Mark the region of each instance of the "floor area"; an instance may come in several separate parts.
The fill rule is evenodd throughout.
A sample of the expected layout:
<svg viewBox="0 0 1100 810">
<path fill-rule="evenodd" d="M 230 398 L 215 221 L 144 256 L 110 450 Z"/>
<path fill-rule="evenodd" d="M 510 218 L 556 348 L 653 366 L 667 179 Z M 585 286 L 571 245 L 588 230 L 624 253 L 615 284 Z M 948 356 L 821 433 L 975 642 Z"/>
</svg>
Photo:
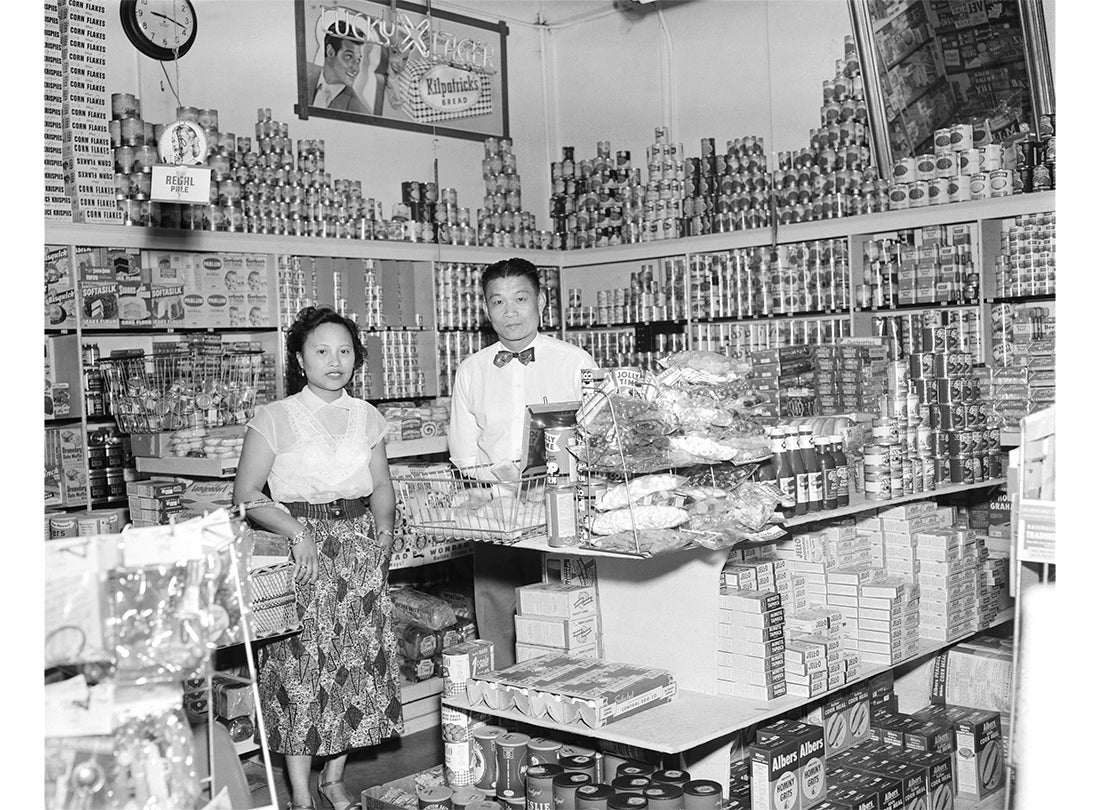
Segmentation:
<svg viewBox="0 0 1100 810">
<path fill-rule="evenodd" d="M 376 747 L 350 752 L 345 771 L 345 784 L 351 794 L 357 796 L 364 788 L 385 783 L 443 763 L 443 741 L 438 727 L 399 738 L 392 739 Z M 252 792 L 253 807 L 262 807 L 272 804 L 262 761 L 258 755 L 243 762 L 246 777 L 254 788 Z M 273 755 L 272 768 L 275 781 L 275 808 L 285 808 L 290 801 L 289 786 L 279 755 Z M 315 766 L 312 780 L 315 805 L 320 808 L 316 793 L 316 781 L 321 765 L 319 761 Z"/>
</svg>

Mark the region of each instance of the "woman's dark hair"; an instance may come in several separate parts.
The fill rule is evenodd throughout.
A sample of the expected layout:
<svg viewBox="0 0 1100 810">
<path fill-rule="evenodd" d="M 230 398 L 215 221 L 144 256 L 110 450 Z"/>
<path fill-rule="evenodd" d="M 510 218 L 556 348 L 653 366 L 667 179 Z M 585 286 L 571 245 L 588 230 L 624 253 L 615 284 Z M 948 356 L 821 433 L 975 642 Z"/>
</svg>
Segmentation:
<svg viewBox="0 0 1100 810">
<path fill-rule="evenodd" d="M 487 298 L 487 287 L 492 280 L 509 277 L 524 277 L 531 283 L 536 295 L 540 292 L 541 287 L 537 267 L 528 260 L 514 257 L 493 263 L 485 268 L 481 276 L 481 284 L 483 296 Z"/>
<path fill-rule="evenodd" d="M 306 376 L 299 363 L 297 355 L 302 351 L 307 338 L 310 333 L 323 324 L 335 324 L 345 327 L 350 334 L 354 355 L 354 370 L 358 372 L 365 360 L 366 352 L 360 337 L 358 326 L 350 319 L 341 315 L 327 305 L 318 307 L 306 307 L 299 312 L 288 330 L 286 341 L 286 390 L 288 395 L 300 392 L 306 385 Z"/>
</svg>

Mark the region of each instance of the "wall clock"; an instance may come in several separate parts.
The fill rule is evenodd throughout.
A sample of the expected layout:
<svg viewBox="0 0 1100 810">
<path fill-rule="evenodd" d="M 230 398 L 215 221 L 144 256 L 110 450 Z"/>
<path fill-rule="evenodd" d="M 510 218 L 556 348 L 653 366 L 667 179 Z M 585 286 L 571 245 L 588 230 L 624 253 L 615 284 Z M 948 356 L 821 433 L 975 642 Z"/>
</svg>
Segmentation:
<svg viewBox="0 0 1100 810">
<path fill-rule="evenodd" d="M 133 45 L 141 52 L 152 58 L 163 61 L 172 60 L 187 53 L 194 43 L 197 32 L 197 19 L 193 3 L 189 0 L 122 0 L 120 8 L 121 19 L 125 33 Z"/>
</svg>

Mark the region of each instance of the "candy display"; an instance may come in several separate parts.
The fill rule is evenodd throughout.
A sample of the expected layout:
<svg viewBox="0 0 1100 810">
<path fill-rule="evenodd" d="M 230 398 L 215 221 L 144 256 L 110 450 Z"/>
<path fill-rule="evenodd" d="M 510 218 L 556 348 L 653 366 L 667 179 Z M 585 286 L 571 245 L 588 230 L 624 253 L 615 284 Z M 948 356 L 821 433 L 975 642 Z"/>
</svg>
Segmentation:
<svg viewBox="0 0 1100 810">
<path fill-rule="evenodd" d="M 221 335 L 211 335 L 212 342 L 199 335 L 193 340 L 169 343 L 155 343 L 151 356 L 139 350 L 101 360 L 100 365 L 109 393 L 109 407 L 122 431 L 128 433 L 152 433 L 168 430 L 248 423 L 254 408 L 262 351 L 251 343 L 222 345 Z"/>
<path fill-rule="evenodd" d="M 118 698 L 113 707 L 113 731 L 108 735 L 47 737 L 45 751 L 45 806 L 51 810 L 137 807 L 161 810 L 189 810 L 194 807 L 200 793 L 192 734 L 180 705 L 180 692 L 157 693 L 140 703 L 136 697 Z"/>
</svg>

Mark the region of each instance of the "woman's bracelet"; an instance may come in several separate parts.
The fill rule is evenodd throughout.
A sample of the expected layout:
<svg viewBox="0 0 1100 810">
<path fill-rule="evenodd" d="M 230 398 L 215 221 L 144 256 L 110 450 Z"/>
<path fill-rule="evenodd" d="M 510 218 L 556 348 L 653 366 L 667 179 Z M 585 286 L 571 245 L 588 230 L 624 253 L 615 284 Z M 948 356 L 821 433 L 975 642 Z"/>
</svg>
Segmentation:
<svg viewBox="0 0 1100 810">
<path fill-rule="evenodd" d="M 384 529 L 376 531 L 376 535 L 381 535 L 386 534 L 390 536 L 390 537 L 394 537 L 394 531 L 387 529 Z"/>
<path fill-rule="evenodd" d="M 293 549 L 296 545 L 300 543 L 304 537 L 308 534 L 308 530 L 306 528 L 302 528 L 292 536 L 288 538 L 289 547 Z"/>
</svg>

